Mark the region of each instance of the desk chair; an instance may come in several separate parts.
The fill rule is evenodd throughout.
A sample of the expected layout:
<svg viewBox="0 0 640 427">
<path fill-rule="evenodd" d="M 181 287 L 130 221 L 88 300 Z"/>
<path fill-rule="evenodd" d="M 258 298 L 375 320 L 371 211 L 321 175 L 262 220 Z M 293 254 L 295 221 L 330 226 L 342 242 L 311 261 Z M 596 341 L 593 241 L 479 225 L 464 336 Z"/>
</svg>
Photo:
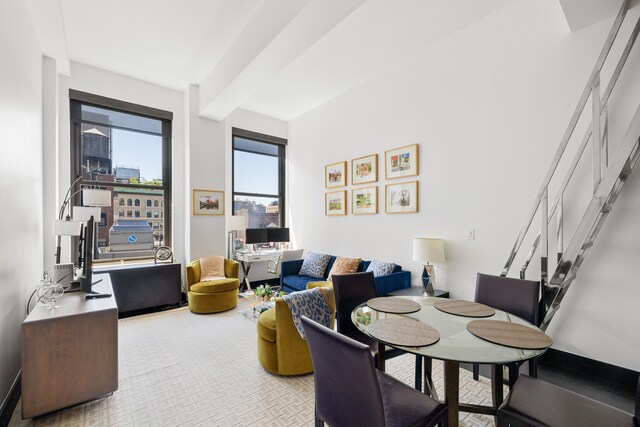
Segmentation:
<svg viewBox="0 0 640 427">
<path fill-rule="evenodd" d="M 539 281 L 534 281 L 477 273 L 475 301 L 517 316 L 533 324 L 538 326 L 539 294 Z M 519 374 L 519 364 L 509 364 L 509 388 L 511 389 Z M 529 363 L 529 375 L 537 378 L 537 359 L 531 359 Z M 479 365 L 473 364 L 473 378 L 478 381 L 479 373 Z"/>
<path fill-rule="evenodd" d="M 332 426 L 370 426 L 374 427 L 393 426 L 447 426 L 447 406 L 418 391 L 375 368 L 369 347 L 306 318 L 302 317 L 303 324 L 313 363 L 315 388 L 315 427 L 323 426 L 325 422 Z"/>
<path fill-rule="evenodd" d="M 287 250 L 283 251 L 283 254 L 279 256 L 277 260 L 271 260 L 267 261 L 267 271 L 272 274 L 276 275 L 280 275 L 281 262 L 286 261 L 301 259 L 303 254 L 304 249 L 298 249 L 296 250 Z"/>
</svg>

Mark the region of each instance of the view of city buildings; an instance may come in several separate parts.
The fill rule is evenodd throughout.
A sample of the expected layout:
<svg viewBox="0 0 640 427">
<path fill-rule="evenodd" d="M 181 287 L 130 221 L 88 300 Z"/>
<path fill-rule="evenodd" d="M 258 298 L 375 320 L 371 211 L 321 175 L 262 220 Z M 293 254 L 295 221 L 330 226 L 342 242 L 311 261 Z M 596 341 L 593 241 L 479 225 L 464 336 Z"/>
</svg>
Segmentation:
<svg viewBox="0 0 640 427">
<path fill-rule="evenodd" d="M 240 196 L 236 196 L 234 203 L 234 215 L 246 217 L 245 223 L 247 228 L 264 228 L 270 226 L 280 226 L 280 214 L 278 200 L 274 200 L 265 205 L 261 201 L 257 202 L 248 198 L 243 198 Z M 267 203 L 267 199 L 263 202 Z"/>
<path fill-rule="evenodd" d="M 141 183 L 155 185 L 161 184 L 159 177 L 153 177 L 148 181 L 141 176 L 140 167 L 113 165 L 112 131 L 109 127 L 89 125 L 82 123 L 82 160 L 85 173 L 90 172 L 85 178 L 101 182 L 114 183 L 103 188 L 112 192 L 112 207 L 102 207 L 101 218 L 97 219 L 97 243 L 99 250 L 99 258 L 112 258 L 152 256 L 154 249 L 164 243 L 164 192 L 160 189 L 120 187 L 116 183 L 136 184 Z"/>
</svg>

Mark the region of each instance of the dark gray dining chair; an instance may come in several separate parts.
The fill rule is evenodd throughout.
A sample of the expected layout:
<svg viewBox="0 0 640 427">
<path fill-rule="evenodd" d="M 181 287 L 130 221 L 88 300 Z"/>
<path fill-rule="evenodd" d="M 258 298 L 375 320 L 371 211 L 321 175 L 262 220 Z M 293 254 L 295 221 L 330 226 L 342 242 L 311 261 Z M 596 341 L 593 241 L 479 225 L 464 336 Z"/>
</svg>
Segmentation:
<svg viewBox="0 0 640 427">
<path fill-rule="evenodd" d="M 539 282 L 527 280 L 477 273 L 475 301 L 517 316 L 537 326 L 538 322 L 539 302 Z M 518 376 L 520 363 L 508 364 L 509 372 L 509 388 L 512 387 Z M 530 359 L 529 364 L 529 375 L 537 378 L 537 359 Z M 479 375 L 479 365 L 473 364 L 473 378 L 478 381 Z"/>
<path fill-rule="evenodd" d="M 567 390 L 538 379 L 522 375 L 517 381 L 505 401 L 498 410 L 497 421 L 497 427 L 551 426 L 556 427 L 590 426 L 607 427 L 640 427 L 640 378 L 638 382 L 636 393 L 635 414 L 631 414 L 605 404 Z"/>
<path fill-rule="evenodd" d="M 359 273 L 340 275 L 333 275 L 332 280 L 336 304 L 336 324 L 338 333 L 345 335 L 360 342 L 369 346 L 374 357 L 376 367 L 383 371 L 385 370 L 384 358 L 379 359 L 379 343 L 359 330 L 354 324 L 351 319 L 351 313 L 357 306 L 377 296 L 374 276 L 372 272 L 363 272 Z"/>
<path fill-rule="evenodd" d="M 325 422 L 332 427 L 361 426 L 377 427 L 392 426 L 447 426 L 447 406 L 418 391 L 375 368 L 371 352 L 368 346 L 314 322 L 303 316 L 302 321 L 312 358 L 314 370 L 315 394 L 315 427 L 323 426 Z"/>
</svg>

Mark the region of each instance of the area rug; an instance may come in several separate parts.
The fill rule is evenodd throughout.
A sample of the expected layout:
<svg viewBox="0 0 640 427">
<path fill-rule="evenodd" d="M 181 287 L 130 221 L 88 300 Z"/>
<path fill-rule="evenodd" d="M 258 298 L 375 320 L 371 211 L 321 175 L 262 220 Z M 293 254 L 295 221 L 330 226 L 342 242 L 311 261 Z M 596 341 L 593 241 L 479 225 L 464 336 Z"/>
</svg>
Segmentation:
<svg viewBox="0 0 640 427">
<path fill-rule="evenodd" d="M 258 364 L 256 346 L 256 319 L 241 313 L 248 308 L 247 302 L 241 299 L 237 308 L 224 313 L 201 315 L 192 313 L 185 307 L 119 320 L 119 389 L 110 396 L 30 420 L 20 420 L 20 403 L 10 422 L 9 426 L 209 426 L 314 426 L 314 398 L 313 375 L 282 377 L 269 374 Z M 486 379 L 473 381 L 469 372 L 461 369 L 461 401 L 486 405 L 491 403 L 490 382 Z M 411 385 L 414 380 L 414 356 L 404 355 L 387 361 L 387 373 Z M 494 426 L 493 417 L 461 413 L 461 426 Z M 434 379 L 439 396 L 443 396 L 442 364 L 434 360 Z"/>
</svg>

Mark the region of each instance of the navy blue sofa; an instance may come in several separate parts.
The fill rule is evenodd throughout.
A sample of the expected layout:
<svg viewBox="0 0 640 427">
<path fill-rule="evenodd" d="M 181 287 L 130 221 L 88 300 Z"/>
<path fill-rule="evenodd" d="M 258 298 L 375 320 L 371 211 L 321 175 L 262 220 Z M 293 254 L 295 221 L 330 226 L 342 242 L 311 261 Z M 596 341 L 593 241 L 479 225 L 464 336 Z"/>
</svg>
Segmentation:
<svg viewBox="0 0 640 427">
<path fill-rule="evenodd" d="M 324 273 L 324 278 L 316 278 L 299 274 L 301 268 L 303 263 L 303 259 L 297 260 L 283 261 L 281 265 L 280 276 L 280 289 L 288 293 L 305 290 L 308 282 L 325 281 L 335 261 L 336 257 L 332 255 L 330 261 Z M 378 296 L 383 296 L 391 292 L 412 286 L 411 285 L 411 273 L 408 271 L 403 271 L 401 266 L 396 265 L 392 273 L 384 276 L 375 277 L 376 290 Z M 366 271 L 371 261 L 361 261 L 356 272 Z"/>
</svg>

